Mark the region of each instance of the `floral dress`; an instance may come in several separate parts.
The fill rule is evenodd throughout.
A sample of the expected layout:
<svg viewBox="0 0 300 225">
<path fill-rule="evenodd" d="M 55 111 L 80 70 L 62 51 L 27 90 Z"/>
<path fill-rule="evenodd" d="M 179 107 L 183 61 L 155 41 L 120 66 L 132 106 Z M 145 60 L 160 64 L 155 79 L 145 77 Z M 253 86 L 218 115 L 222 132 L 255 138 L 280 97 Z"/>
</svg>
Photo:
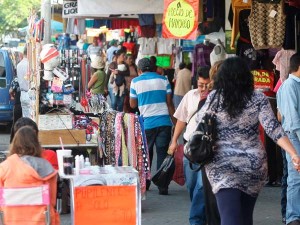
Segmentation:
<svg viewBox="0 0 300 225">
<path fill-rule="evenodd" d="M 197 120 L 199 122 L 206 112 L 216 112 L 217 118 L 217 146 L 216 153 L 211 163 L 207 164 L 205 167 L 207 175 L 212 187 L 213 192 L 216 193 L 223 188 L 236 188 L 252 196 L 256 197 L 266 182 L 267 176 L 267 157 L 266 152 L 259 138 L 259 123 L 261 123 L 268 136 L 276 142 L 285 135 L 284 131 L 274 115 L 268 100 L 263 93 L 254 91 L 252 98 L 247 104 L 241 115 L 235 118 L 231 118 L 221 107 L 223 101 L 222 96 L 218 105 L 217 98 L 214 98 L 215 90 L 209 95 L 205 104 L 198 113 Z"/>
</svg>

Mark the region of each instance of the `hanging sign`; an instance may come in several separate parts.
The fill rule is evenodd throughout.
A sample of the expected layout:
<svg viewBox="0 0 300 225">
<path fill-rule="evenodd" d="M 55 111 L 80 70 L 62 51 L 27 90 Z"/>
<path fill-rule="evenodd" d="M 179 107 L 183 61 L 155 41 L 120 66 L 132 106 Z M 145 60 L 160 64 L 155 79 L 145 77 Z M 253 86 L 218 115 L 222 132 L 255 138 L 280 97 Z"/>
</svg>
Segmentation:
<svg viewBox="0 0 300 225">
<path fill-rule="evenodd" d="M 162 36 L 165 38 L 171 38 L 184 39 L 195 40 L 197 35 L 198 20 L 199 8 L 199 0 L 164 0 L 164 10 L 163 21 Z"/>
<path fill-rule="evenodd" d="M 75 187 L 74 194 L 74 215 L 75 225 L 89 224 L 122 225 L 137 225 L 137 199 L 136 186 L 86 186 L 84 187 Z"/>
<path fill-rule="evenodd" d="M 258 89 L 268 91 L 273 91 L 274 85 L 274 73 L 266 70 L 256 69 L 258 70 L 252 70 L 251 73 L 253 74 L 254 80 L 254 85 L 255 89 Z"/>
<path fill-rule="evenodd" d="M 63 10 L 62 17 L 65 18 L 73 17 L 77 15 L 78 13 L 78 8 L 77 1 L 64 1 L 63 4 Z"/>
</svg>

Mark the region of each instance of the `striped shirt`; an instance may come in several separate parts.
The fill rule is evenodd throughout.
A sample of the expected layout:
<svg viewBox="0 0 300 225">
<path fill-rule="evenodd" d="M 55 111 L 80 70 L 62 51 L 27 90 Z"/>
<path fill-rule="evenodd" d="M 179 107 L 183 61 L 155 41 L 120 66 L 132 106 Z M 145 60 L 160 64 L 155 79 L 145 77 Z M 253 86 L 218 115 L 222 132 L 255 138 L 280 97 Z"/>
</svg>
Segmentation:
<svg viewBox="0 0 300 225">
<path fill-rule="evenodd" d="M 167 94 L 172 94 L 171 88 L 169 82 L 165 77 L 158 74 L 154 72 L 146 72 L 141 75 L 133 79 L 131 83 L 130 90 L 130 98 L 137 98 L 139 110 L 144 119 L 144 125 L 146 130 L 162 126 L 172 126 L 172 124 L 169 113 L 167 103 L 166 104 Z"/>
</svg>

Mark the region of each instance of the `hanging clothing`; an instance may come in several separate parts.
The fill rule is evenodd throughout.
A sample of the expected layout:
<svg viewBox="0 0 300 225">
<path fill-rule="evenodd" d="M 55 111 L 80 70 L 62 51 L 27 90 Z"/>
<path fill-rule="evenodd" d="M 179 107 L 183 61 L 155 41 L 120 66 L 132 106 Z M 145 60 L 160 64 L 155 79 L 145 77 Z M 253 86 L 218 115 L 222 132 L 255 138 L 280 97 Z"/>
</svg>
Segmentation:
<svg viewBox="0 0 300 225">
<path fill-rule="evenodd" d="M 212 51 L 214 47 L 214 45 L 212 44 L 207 45 L 201 44 L 197 44 L 194 49 L 193 56 L 194 61 L 193 62 L 192 72 L 193 76 L 196 76 L 197 70 L 200 67 L 205 67 L 210 66 L 210 54 Z"/>
<path fill-rule="evenodd" d="M 295 42 L 296 44 L 295 35 L 295 26 L 296 28 L 295 21 L 295 17 L 296 15 L 300 15 L 300 8 L 296 8 L 296 7 L 285 4 L 285 8 L 284 10 L 286 15 L 285 28 L 285 35 L 284 39 L 283 48 L 287 50 L 290 49 L 295 49 Z"/>
<path fill-rule="evenodd" d="M 131 166 L 137 170 L 139 174 L 140 180 L 140 184 L 142 195 L 146 190 L 146 179 L 150 179 L 150 168 L 148 151 L 143 124 L 143 119 L 135 114 L 129 113 L 118 112 L 113 110 L 108 110 L 103 112 L 100 116 L 100 120 L 99 127 L 100 131 L 99 142 L 99 148 L 103 151 L 104 159 L 106 165 L 127 166 Z"/>
<path fill-rule="evenodd" d="M 67 22 L 67 26 L 66 33 L 73 34 L 75 34 L 80 35 L 85 33 L 86 25 L 85 19 L 69 18 L 68 18 Z"/>
<path fill-rule="evenodd" d="M 155 54 L 155 50 L 156 44 L 157 39 L 155 38 L 143 38 L 143 37 L 138 39 L 138 44 L 140 45 L 140 49 L 138 50 L 140 50 L 142 55 L 151 55 Z"/>
<path fill-rule="evenodd" d="M 231 39 L 231 43 L 230 45 L 233 50 L 235 48 L 235 44 L 236 36 L 238 35 L 239 31 L 239 15 L 242 10 L 247 9 L 251 9 L 251 1 L 253 0 L 249 0 L 246 2 L 243 0 L 232 0 L 233 19 L 232 30 Z"/>
<path fill-rule="evenodd" d="M 249 17 L 249 25 L 251 40 L 252 44 L 255 49 L 261 49 L 278 48 L 282 47 L 284 39 L 285 31 L 285 15 L 283 9 L 283 3 L 261 3 L 256 0 L 253 0 L 252 3 L 251 13 Z"/>
<path fill-rule="evenodd" d="M 276 67 L 276 71 L 277 69 L 280 73 L 280 77 L 282 83 L 283 82 L 288 78 L 289 72 L 290 60 L 291 56 L 295 54 L 296 52 L 293 50 L 285 50 L 283 49 L 278 52 L 277 53 L 274 58 L 272 62 Z"/>
<path fill-rule="evenodd" d="M 157 53 L 160 54 L 164 54 L 171 55 L 172 53 L 173 48 L 175 44 L 175 39 L 168 39 L 162 38 L 158 38 L 157 45 Z"/>
</svg>

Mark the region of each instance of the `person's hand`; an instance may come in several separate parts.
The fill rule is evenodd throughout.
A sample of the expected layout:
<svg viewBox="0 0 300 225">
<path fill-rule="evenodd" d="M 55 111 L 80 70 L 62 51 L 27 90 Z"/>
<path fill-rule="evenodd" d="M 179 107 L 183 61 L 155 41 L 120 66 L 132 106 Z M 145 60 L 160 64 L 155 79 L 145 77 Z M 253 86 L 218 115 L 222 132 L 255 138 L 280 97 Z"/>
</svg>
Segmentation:
<svg viewBox="0 0 300 225">
<path fill-rule="evenodd" d="M 173 155 L 175 151 L 176 151 L 178 146 L 177 142 L 172 141 L 168 149 L 168 153 L 169 155 Z"/>
<path fill-rule="evenodd" d="M 294 155 L 293 157 L 292 155 L 292 162 L 293 164 L 295 169 L 299 172 L 300 172 L 300 157 L 298 155 Z"/>
</svg>

